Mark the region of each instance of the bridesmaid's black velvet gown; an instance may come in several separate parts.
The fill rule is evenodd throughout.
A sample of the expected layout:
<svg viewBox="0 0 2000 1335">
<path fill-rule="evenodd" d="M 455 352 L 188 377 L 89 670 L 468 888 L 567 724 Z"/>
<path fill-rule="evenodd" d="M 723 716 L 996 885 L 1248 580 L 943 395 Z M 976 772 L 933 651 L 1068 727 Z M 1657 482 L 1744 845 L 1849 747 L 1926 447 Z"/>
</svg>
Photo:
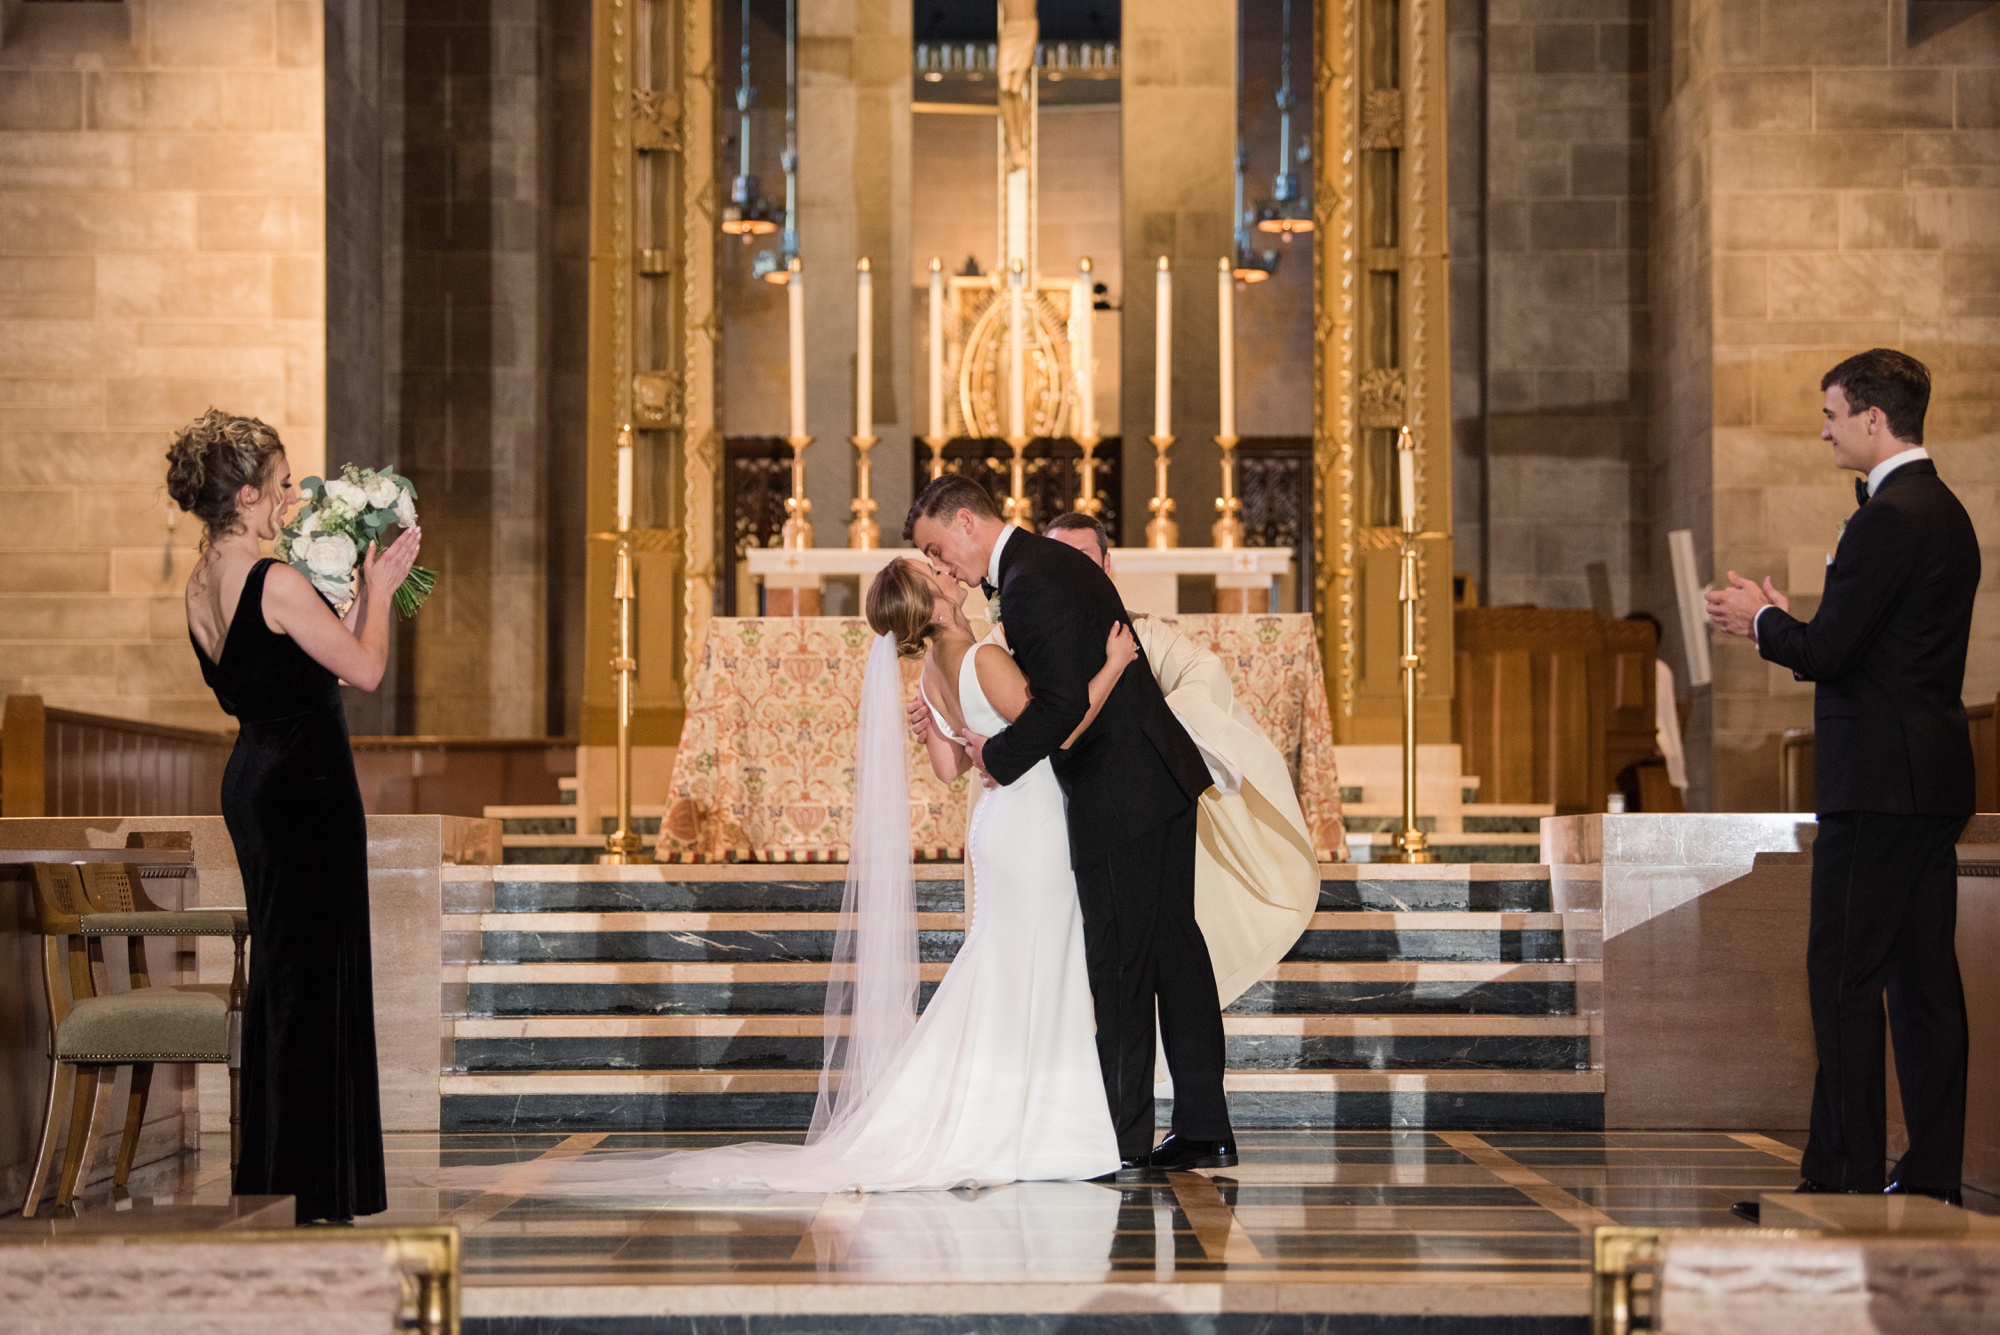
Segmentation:
<svg viewBox="0 0 2000 1335">
<path fill-rule="evenodd" d="M 240 733 L 223 778 L 221 803 L 243 878 L 251 933 L 248 991 L 243 1037 L 241 1156 L 232 1187 L 237 1194 L 287 1194 L 296 1197 L 298 1220 L 341 1219 L 387 1209 L 373 1012 L 365 822 L 337 678 L 263 620 L 262 596 L 271 558 L 253 567 L 215 663 L 195 644 L 204 676 L 223 708 L 240 721 Z"/>
</svg>

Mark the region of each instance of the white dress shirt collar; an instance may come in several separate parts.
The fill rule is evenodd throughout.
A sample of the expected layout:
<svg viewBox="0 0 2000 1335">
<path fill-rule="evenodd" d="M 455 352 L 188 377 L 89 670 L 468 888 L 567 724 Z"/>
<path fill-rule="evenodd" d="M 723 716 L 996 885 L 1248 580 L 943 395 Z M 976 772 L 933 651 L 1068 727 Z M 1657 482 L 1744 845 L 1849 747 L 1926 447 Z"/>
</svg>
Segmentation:
<svg viewBox="0 0 2000 1335">
<path fill-rule="evenodd" d="M 1004 525 L 1000 534 L 996 539 L 990 556 L 987 574 L 987 582 L 997 589 L 1000 582 L 999 575 L 1001 554 L 1010 537 L 1016 530 L 1016 526 L 1010 523 Z"/>
<path fill-rule="evenodd" d="M 1926 449 L 1919 446 L 1898 453 L 1876 465 L 1867 475 L 1868 492 L 1871 497 L 1877 492 L 1884 479 L 1893 471 L 1913 461 L 1930 458 Z"/>
</svg>

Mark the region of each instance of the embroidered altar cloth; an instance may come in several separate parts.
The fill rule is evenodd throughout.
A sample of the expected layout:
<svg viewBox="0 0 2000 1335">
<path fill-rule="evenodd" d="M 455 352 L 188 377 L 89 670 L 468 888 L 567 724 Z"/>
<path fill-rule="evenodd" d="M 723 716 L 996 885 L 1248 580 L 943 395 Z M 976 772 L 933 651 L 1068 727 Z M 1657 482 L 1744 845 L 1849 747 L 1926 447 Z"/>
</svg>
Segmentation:
<svg viewBox="0 0 2000 1335">
<path fill-rule="evenodd" d="M 844 862 L 852 819 L 856 714 L 872 631 L 859 618 L 712 618 L 694 676 L 658 845 L 660 860 L 678 862 Z M 1285 757 L 1321 860 L 1341 860 L 1345 849 L 1331 726 L 1312 618 L 1303 614 L 1191 615 L 1163 618 L 1224 661 L 1239 700 Z M 945 784 L 936 778 L 921 747 L 912 738 L 907 745 L 913 855 L 924 860 L 956 860 L 962 857 L 970 775 Z M 904 698 L 915 698 L 919 662 L 904 661 Z"/>
</svg>

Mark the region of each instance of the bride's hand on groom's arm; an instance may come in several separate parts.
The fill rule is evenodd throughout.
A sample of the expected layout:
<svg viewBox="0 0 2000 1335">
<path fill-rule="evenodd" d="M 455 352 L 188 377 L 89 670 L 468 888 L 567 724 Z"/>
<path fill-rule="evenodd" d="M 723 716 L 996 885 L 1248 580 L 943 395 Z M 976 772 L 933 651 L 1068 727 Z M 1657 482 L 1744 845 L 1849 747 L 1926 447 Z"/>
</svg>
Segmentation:
<svg viewBox="0 0 2000 1335">
<path fill-rule="evenodd" d="M 907 709 L 912 736 L 921 744 L 927 744 L 930 739 L 932 723 L 929 707 L 924 698 L 920 695 L 910 702 Z"/>
</svg>

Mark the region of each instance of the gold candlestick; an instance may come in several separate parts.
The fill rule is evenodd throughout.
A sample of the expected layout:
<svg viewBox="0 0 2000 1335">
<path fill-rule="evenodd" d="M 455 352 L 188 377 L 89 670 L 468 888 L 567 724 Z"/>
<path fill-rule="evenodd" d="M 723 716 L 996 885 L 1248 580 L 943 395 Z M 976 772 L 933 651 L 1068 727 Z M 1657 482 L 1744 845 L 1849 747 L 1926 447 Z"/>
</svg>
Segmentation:
<svg viewBox="0 0 2000 1335">
<path fill-rule="evenodd" d="M 812 507 L 805 493 L 805 478 L 803 464 L 803 452 L 812 441 L 811 436 L 792 436 L 787 441 L 793 451 L 791 494 L 785 502 L 786 519 L 781 527 L 781 545 L 787 549 L 806 549 L 813 547 L 813 530 L 808 516 Z"/>
<path fill-rule="evenodd" d="M 1096 493 L 1095 470 L 1098 464 L 1094 457 L 1094 451 L 1101 439 L 1093 433 L 1077 436 L 1077 442 L 1081 450 L 1081 458 L 1079 464 L 1079 492 L 1073 508 L 1079 513 L 1095 517 L 1101 513 L 1103 503 Z"/>
<path fill-rule="evenodd" d="M 880 534 L 879 525 L 873 517 L 878 505 L 870 496 L 870 450 L 879 438 L 869 435 L 849 438 L 857 451 L 856 494 L 850 505 L 854 517 L 848 526 L 849 548 L 874 550 L 879 547 Z"/>
<path fill-rule="evenodd" d="M 1009 495 L 1003 502 L 1003 517 L 1015 527 L 1032 530 L 1031 503 L 1025 494 L 1025 450 L 1031 438 L 1026 436 L 1004 437 L 1011 450 Z"/>
<path fill-rule="evenodd" d="M 1402 486 L 1399 599 L 1401 616 L 1400 659 L 1402 693 L 1403 789 L 1402 828 L 1394 840 L 1397 851 L 1388 861 L 1417 864 L 1435 862 L 1435 855 L 1428 851 L 1426 834 L 1420 829 L 1417 811 L 1418 768 L 1417 759 L 1417 693 L 1420 658 L 1417 646 L 1421 540 L 1443 537 L 1441 533 L 1420 531 L 1415 501 L 1414 448 L 1408 427 L 1402 429 L 1400 450 L 1408 453 L 1399 458 Z"/>
<path fill-rule="evenodd" d="M 943 475 L 944 471 L 943 451 L 950 438 L 943 436 L 935 436 L 927 435 L 920 438 L 930 451 L 929 471 L 928 476 L 930 480 L 935 480 Z"/>
<path fill-rule="evenodd" d="M 618 654 L 611 662 L 618 679 L 618 725 L 616 751 L 616 829 L 606 837 L 605 848 L 596 859 L 601 865 L 630 865 L 652 863 L 653 857 L 643 849 L 642 837 L 631 828 L 632 788 L 631 723 L 636 672 L 633 642 L 633 618 L 635 586 L 632 556 L 633 540 L 628 517 L 621 516 L 617 538 L 614 593 L 618 611 Z"/>
<path fill-rule="evenodd" d="M 1152 517 L 1145 529 L 1148 547 L 1154 549 L 1173 549 L 1178 545 L 1178 528 L 1172 517 L 1176 505 L 1168 493 L 1168 453 L 1176 438 L 1170 435 L 1164 436 L 1155 435 L 1149 438 L 1156 450 L 1154 494 L 1147 505 Z"/>
<path fill-rule="evenodd" d="M 1216 502 L 1218 518 L 1212 527 L 1212 539 L 1214 547 L 1227 549 L 1241 546 L 1243 530 L 1240 518 L 1241 502 L 1235 492 L 1235 451 L 1239 438 L 1232 435 L 1219 435 L 1214 438 L 1221 451 L 1221 493 Z"/>
</svg>

